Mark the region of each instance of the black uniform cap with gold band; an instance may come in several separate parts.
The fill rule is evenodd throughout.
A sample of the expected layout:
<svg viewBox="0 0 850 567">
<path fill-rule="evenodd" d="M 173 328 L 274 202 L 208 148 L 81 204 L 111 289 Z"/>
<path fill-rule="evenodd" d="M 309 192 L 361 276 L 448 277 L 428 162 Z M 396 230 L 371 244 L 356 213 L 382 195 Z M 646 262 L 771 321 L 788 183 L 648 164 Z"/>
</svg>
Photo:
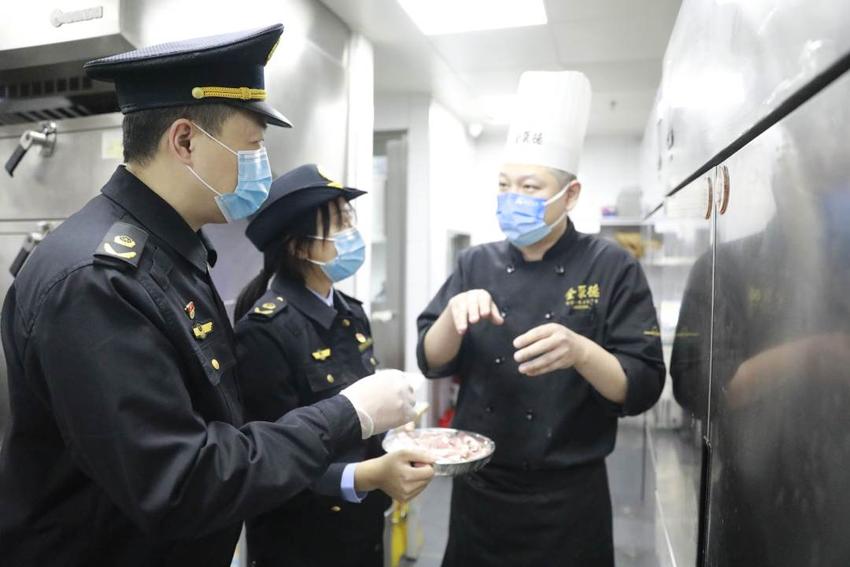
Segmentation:
<svg viewBox="0 0 850 567">
<path fill-rule="evenodd" d="M 326 202 L 342 197 L 350 201 L 367 192 L 343 186 L 323 174 L 316 164 L 307 164 L 296 168 L 275 179 L 272 184 L 268 198 L 258 212 L 253 215 L 246 230 L 246 236 L 260 251 L 264 251 L 268 245 L 279 240 L 280 236 L 295 222 L 300 220 Z"/>
<path fill-rule="evenodd" d="M 291 128 L 291 123 L 284 115 L 267 103 L 264 76 L 265 65 L 272 55 L 283 31 L 282 23 L 263 28 L 161 44 L 91 61 L 84 65 L 85 72 L 93 79 L 114 83 L 121 112 L 125 114 L 148 109 L 215 103 L 233 105 L 262 115 L 271 124 Z"/>
</svg>

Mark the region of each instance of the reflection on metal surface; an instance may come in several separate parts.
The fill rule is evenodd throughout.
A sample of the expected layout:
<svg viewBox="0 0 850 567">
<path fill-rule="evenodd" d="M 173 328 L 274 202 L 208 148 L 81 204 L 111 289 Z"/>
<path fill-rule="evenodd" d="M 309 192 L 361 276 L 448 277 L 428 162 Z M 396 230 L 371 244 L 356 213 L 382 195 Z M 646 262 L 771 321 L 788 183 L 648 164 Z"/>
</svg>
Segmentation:
<svg viewBox="0 0 850 567">
<path fill-rule="evenodd" d="M 845 23 L 850 20 L 850 4 L 841 0 L 790 0 L 782 3 L 748 0 L 684 0 L 664 59 L 662 81 L 645 134 L 642 174 L 645 193 L 651 202 L 659 202 L 662 196 L 766 116 L 785 105 L 802 88 L 826 71 L 850 51 L 850 37 L 845 30 Z M 670 136 L 675 131 L 675 145 L 661 150 L 657 138 Z"/>
<path fill-rule="evenodd" d="M 846 565 L 850 559 L 850 547 L 844 528 L 850 520 L 850 480 L 845 473 L 850 463 L 850 418 L 846 409 L 850 403 L 850 275 L 850 231 L 846 228 L 850 205 L 850 153 L 843 142 L 850 120 L 846 102 L 850 93 L 850 77 L 844 77 L 772 130 L 772 137 L 757 142 L 728 161 L 730 171 L 750 178 L 745 191 L 739 191 L 728 215 L 718 219 L 714 266 L 715 276 L 712 363 L 712 473 L 707 555 L 709 565 Z M 774 217 L 765 219 L 756 212 L 758 204 L 768 199 L 775 201 Z M 764 153 L 773 157 L 769 173 L 762 168 Z"/>
<path fill-rule="evenodd" d="M 707 566 L 771 566 L 846 565 L 850 560 L 850 545 L 843 530 L 850 520 L 850 413 L 850 298 L 850 223 L 850 151 L 843 141 L 850 126 L 850 76 L 844 76 L 750 143 L 715 170 L 716 230 L 714 242 L 689 270 L 680 303 L 670 367 L 675 397 L 706 432 L 700 547 Z M 668 301 L 666 278 L 684 277 L 668 271 L 653 283 L 663 301 Z M 684 188 L 674 199 L 703 193 L 705 184 L 701 179 Z M 732 175 L 738 188 L 734 201 L 730 199 Z M 659 217 L 654 226 L 671 222 Z"/>
<path fill-rule="evenodd" d="M 674 396 L 685 412 L 682 429 L 691 428 L 694 442 L 703 452 L 699 523 L 693 518 L 691 539 L 670 537 L 673 559 L 682 565 L 791 567 L 850 564 L 850 543 L 843 534 L 850 518 L 850 413 L 850 250 L 850 152 L 845 141 L 850 125 L 850 76 L 850 37 L 842 30 L 850 12 L 850 4 L 836 0 L 773 2 L 728 0 L 685 0 L 665 60 L 663 81 L 644 141 L 642 175 L 645 193 L 658 198 L 681 186 L 647 222 L 648 230 L 661 235 L 663 247 L 644 262 L 659 307 L 663 336 L 672 337 L 669 365 Z M 698 225 L 709 238 L 682 252 Z M 658 481 L 659 501 L 673 497 L 668 486 Z M 702 220 L 706 199 L 714 211 Z M 659 142 L 675 132 L 675 145 Z M 692 263 L 670 261 L 693 254 Z M 713 82 L 710 93 L 699 87 Z M 667 454 L 656 446 L 659 458 Z M 736 187 L 731 199 L 732 176 Z"/>
</svg>

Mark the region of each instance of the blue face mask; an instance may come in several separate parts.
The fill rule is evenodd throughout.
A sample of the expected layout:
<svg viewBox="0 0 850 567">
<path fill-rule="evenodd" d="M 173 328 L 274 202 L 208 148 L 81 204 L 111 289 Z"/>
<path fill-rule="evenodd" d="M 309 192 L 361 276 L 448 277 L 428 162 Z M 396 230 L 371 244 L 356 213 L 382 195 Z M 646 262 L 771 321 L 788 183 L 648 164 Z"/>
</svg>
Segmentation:
<svg viewBox="0 0 850 567">
<path fill-rule="evenodd" d="M 365 244 L 359 232 L 355 227 L 337 233 L 332 238 L 310 237 L 317 240 L 326 240 L 334 242 L 337 254 L 335 258 L 327 262 L 323 262 L 307 259 L 312 263 L 320 266 L 322 270 L 332 282 L 339 282 L 355 274 L 365 261 Z"/>
<path fill-rule="evenodd" d="M 215 200 L 225 219 L 229 222 L 245 218 L 256 212 L 267 199 L 272 181 L 272 175 L 266 148 L 262 147 L 256 150 L 245 150 L 235 151 L 211 135 L 195 123 L 197 128 L 210 138 L 227 150 L 237 156 L 237 185 L 232 193 L 221 193 L 214 188 L 197 174 L 191 166 L 186 166 L 193 175 L 206 187 L 216 195 Z"/>
<path fill-rule="evenodd" d="M 567 187 L 563 189 L 549 200 L 511 192 L 502 193 L 498 195 L 498 203 L 497 214 L 500 226 L 507 239 L 517 247 L 524 247 L 532 245 L 540 241 L 548 235 L 554 227 L 566 217 L 567 211 L 552 224 L 547 224 L 544 219 L 547 206 L 555 202 L 565 194 Z"/>
</svg>

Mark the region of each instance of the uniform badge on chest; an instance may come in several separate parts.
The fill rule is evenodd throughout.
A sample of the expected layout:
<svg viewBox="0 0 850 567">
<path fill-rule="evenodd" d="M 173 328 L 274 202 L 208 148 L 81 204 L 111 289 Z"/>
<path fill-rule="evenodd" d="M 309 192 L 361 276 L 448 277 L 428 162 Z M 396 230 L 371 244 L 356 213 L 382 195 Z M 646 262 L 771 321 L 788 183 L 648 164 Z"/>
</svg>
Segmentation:
<svg viewBox="0 0 850 567">
<path fill-rule="evenodd" d="M 324 361 L 331 356 L 331 348 L 321 349 L 316 351 L 311 354 L 313 358 L 318 361 Z"/>
<path fill-rule="evenodd" d="M 213 321 L 203 323 L 199 323 L 193 326 L 192 329 L 195 338 L 199 340 L 205 339 L 208 335 L 212 333 L 213 329 Z"/>
</svg>

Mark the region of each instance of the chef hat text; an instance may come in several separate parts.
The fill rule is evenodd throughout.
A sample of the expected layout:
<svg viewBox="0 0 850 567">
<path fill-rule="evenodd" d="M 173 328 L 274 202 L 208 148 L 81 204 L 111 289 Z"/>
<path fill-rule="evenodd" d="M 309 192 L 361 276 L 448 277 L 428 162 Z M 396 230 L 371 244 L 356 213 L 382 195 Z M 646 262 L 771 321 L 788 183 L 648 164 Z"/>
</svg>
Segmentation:
<svg viewBox="0 0 850 567">
<path fill-rule="evenodd" d="M 519 81 L 517 106 L 508 134 L 503 163 L 528 164 L 550 167 L 577 175 L 579 162 L 589 116 L 591 97 L 591 85 L 585 74 L 574 71 L 528 71 L 523 73 Z"/>
</svg>

